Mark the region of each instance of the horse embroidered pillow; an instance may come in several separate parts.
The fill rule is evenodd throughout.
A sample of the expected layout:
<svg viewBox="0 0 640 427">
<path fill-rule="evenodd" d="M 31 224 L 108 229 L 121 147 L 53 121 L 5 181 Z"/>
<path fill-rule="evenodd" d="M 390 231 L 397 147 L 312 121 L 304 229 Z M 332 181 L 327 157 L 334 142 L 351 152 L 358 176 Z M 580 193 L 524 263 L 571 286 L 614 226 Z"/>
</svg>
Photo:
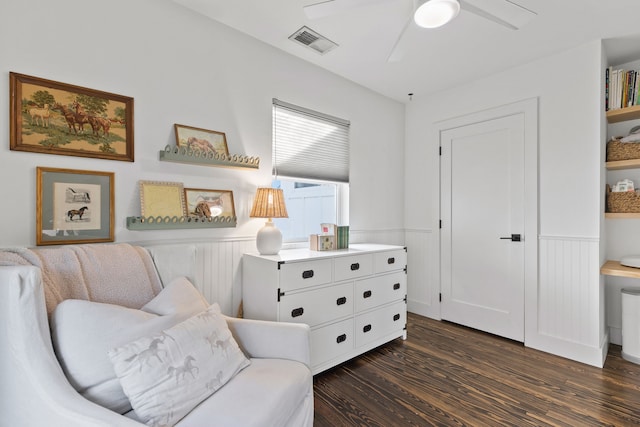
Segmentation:
<svg viewBox="0 0 640 427">
<path fill-rule="evenodd" d="M 109 351 L 109 356 L 123 388 L 137 416 L 148 425 L 171 426 L 186 415 L 201 402 L 221 387 L 240 371 L 250 363 L 238 346 L 231 334 L 217 304 L 213 304 L 206 310 L 160 333 L 140 339 Z"/>
</svg>

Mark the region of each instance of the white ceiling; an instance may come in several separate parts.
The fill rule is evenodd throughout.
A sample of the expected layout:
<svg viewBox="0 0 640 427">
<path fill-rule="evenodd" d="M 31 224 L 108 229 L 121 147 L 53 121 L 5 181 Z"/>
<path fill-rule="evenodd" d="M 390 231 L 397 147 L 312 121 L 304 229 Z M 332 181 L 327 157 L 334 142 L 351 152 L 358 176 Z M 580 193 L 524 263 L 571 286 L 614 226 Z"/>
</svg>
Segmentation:
<svg viewBox="0 0 640 427">
<path fill-rule="evenodd" d="M 629 51 L 640 57 L 640 0 L 510 0 L 537 13 L 536 17 L 520 30 L 510 30 L 464 10 L 449 24 L 438 29 L 414 29 L 408 33 L 410 44 L 400 62 L 388 63 L 387 58 L 413 9 L 413 0 L 371 0 L 370 4 L 344 11 L 338 15 L 311 20 L 306 18 L 303 7 L 321 0 L 174 0 L 175 2 L 222 23 L 400 102 L 407 102 L 409 92 L 419 97 L 473 80 L 571 48 L 592 40 L 632 36 L 632 42 L 621 44 L 610 52 L 610 59 L 615 65 L 629 60 Z M 337 43 L 339 47 L 323 55 L 290 41 L 288 37 L 304 25 Z"/>
</svg>

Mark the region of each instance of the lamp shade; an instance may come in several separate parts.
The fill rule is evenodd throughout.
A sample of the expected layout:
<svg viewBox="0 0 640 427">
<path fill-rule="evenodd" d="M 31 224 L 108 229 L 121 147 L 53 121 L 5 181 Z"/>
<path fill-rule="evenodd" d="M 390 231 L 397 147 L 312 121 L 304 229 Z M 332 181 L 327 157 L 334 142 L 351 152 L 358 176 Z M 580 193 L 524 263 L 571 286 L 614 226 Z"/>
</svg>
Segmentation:
<svg viewBox="0 0 640 427">
<path fill-rule="evenodd" d="M 422 2 L 416 10 L 414 14 L 414 19 L 417 25 L 424 28 L 436 28 L 444 25 L 456 17 L 460 10 L 460 3 L 456 0 L 427 0 Z"/>
<path fill-rule="evenodd" d="M 252 209 L 250 213 L 250 217 L 255 218 L 288 218 L 288 215 L 285 204 L 283 190 L 271 188 L 258 188 L 254 200 Z"/>
</svg>

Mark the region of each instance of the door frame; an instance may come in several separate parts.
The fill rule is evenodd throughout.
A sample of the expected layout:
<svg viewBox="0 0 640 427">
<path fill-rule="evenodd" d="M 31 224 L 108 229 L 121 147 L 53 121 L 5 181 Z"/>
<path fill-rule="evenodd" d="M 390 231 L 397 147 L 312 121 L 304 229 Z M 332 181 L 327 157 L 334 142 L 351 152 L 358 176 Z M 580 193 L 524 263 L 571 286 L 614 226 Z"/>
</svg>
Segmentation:
<svg viewBox="0 0 640 427">
<path fill-rule="evenodd" d="M 459 127 L 471 125 L 516 114 L 524 114 L 524 242 L 524 342 L 527 346 L 527 337 L 536 335 L 538 318 L 537 312 L 538 300 L 537 292 L 538 288 L 538 232 L 539 228 L 538 161 L 539 154 L 538 143 L 538 98 L 536 97 L 436 122 L 434 124 L 438 133 L 438 145 L 441 145 L 442 133 Z M 441 237 L 438 233 L 438 265 L 439 275 L 438 280 L 441 293 L 442 287 L 441 254 Z M 442 182 L 438 183 L 439 192 L 438 211 L 441 219 L 442 205 Z M 442 167 L 440 159 L 438 177 L 439 182 Z"/>
</svg>

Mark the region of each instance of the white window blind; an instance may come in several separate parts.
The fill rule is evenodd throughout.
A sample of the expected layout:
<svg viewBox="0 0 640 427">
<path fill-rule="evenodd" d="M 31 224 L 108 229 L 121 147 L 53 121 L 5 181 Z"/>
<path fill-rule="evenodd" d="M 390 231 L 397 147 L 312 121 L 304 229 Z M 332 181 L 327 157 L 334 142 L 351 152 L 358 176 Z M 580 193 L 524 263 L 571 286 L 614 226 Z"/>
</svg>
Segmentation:
<svg viewBox="0 0 640 427">
<path fill-rule="evenodd" d="M 288 177 L 349 183 L 349 121 L 344 120 L 287 103 L 273 98 L 273 133 L 272 154 L 273 174 Z"/>
</svg>

